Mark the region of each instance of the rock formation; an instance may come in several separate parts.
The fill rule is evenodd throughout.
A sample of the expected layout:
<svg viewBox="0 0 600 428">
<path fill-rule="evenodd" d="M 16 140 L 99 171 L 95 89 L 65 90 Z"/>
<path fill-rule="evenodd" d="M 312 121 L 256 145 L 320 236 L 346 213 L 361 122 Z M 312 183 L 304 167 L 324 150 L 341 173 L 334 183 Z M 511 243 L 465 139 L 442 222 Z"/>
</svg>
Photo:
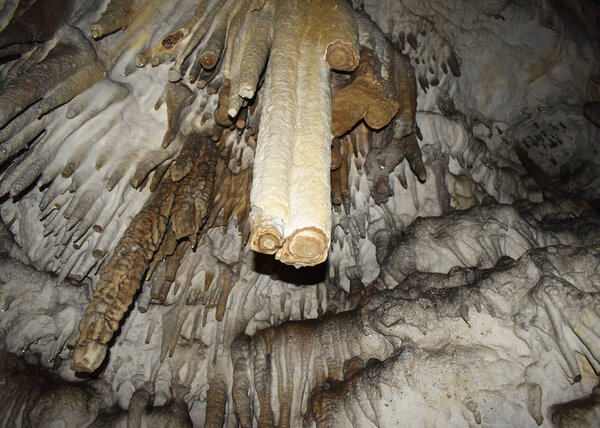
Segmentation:
<svg viewBox="0 0 600 428">
<path fill-rule="evenodd" d="M 0 0 L 0 374 L 5 387 L 0 414 L 1 425 L 162 426 L 553 426 L 596 425 L 600 419 L 597 373 L 600 369 L 599 259 L 600 255 L 599 36 L 600 5 L 591 0 L 448 2 L 403 0 L 108 0 L 104 1 Z"/>
</svg>

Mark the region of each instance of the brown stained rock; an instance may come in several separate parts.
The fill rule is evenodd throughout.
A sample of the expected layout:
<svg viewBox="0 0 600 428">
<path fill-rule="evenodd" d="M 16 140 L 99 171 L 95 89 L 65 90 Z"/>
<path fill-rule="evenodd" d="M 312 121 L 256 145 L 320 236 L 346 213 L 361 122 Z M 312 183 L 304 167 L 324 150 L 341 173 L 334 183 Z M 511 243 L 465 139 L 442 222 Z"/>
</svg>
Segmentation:
<svg viewBox="0 0 600 428">
<path fill-rule="evenodd" d="M 332 114 L 332 131 L 335 137 L 350 131 L 362 118 L 371 128 L 380 129 L 388 125 L 398 112 L 400 105 L 396 98 L 396 94 L 390 93 L 385 87 L 382 77 L 378 74 L 373 53 L 369 48 L 361 47 L 360 62 L 357 69 L 353 74 L 353 78 L 347 86 L 333 91 Z"/>
<path fill-rule="evenodd" d="M 186 37 L 189 31 L 185 28 L 181 28 L 163 38 L 155 47 L 154 45 L 152 57 L 154 62 L 156 57 L 162 57 L 165 55 L 171 55 L 175 54 L 180 42 Z"/>
<path fill-rule="evenodd" d="M 189 28 L 182 27 L 165 36 L 162 40 L 154 45 L 147 48 L 135 56 L 135 65 L 140 68 L 145 67 L 149 60 L 153 68 L 163 63 L 166 57 L 172 61 L 176 56 L 180 47 L 180 42 L 186 39 L 189 32 Z"/>
<path fill-rule="evenodd" d="M 172 226 L 176 239 L 192 236 L 197 234 L 206 221 L 212 203 L 218 154 L 215 144 L 207 138 L 196 135 L 190 137 L 192 141 L 188 143 L 194 145 L 197 150 L 193 168 L 178 184 L 171 218 Z"/>
<path fill-rule="evenodd" d="M 175 185 L 169 181 L 164 181 L 158 188 L 141 210 L 135 217 L 116 247 L 113 255 L 101 270 L 95 293 L 80 323 L 76 347 L 73 354 L 71 368 L 77 372 L 92 372 L 97 369 L 105 358 L 108 343 L 117 329 L 124 314 L 132 303 L 148 266 L 164 237 L 175 198 Z"/>
<path fill-rule="evenodd" d="M 185 31 L 182 29 L 180 29 L 175 32 L 171 34 L 170 34 L 162 39 L 161 43 L 160 43 L 165 50 L 170 50 L 174 48 L 185 35 Z"/>
</svg>

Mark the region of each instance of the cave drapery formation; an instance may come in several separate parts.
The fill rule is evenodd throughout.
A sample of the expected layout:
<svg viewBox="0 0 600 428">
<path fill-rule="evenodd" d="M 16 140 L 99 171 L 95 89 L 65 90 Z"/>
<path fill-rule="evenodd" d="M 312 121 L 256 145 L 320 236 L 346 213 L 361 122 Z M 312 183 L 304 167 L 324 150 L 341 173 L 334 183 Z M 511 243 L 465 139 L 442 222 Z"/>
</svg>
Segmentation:
<svg viewBox="0 0 600 428">
<path fill-rule="evenodd" d="M 600 369 L 600 122 L 599 3 L 589 0 L 451 2 L 404 0 L 0 0 L 0 310 L 0 426 L 323 426 L 592 426 L 600 420 L 598 376 Z"/>
</svg>

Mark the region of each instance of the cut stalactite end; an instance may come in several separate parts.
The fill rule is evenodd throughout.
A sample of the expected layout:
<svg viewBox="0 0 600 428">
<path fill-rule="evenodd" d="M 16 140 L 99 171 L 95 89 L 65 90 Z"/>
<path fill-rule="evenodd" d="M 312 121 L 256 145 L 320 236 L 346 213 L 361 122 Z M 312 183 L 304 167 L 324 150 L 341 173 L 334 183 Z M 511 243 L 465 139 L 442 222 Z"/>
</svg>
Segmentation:
<svg viewBox="0 0 600 428">
<path fill-rule="evenodd" d="M 282 262 L 296 267 L 313 266 L 324 262 L 327 258 L 330 241 L 326 233 L 319 228 L 311 227 L 297 230 L 286 239 L 281 248 L 276 254 L 276 258 Z"/>
<path fill-rule="evenodd" d="M 202 66 L 205 70 L 210 70 L 216 66 L 218 59 L 216 55 L 212 52 L 208 51 L 210 52 L 204 52 L 201 56 L 200 58 L 200 62 Z"/>
<path fill-rule="evenodd" d="M 187 35 L 187 31 L 183 29 L 181 29 L 163 38 L 161 42 L 162 47 L 166 50 L 172 50 L 179 42 L 182 39 Z"/>
<path fill-rule="evenodd" d="M 107 346 L 103 344 L 93 341 L 92 341 L 84 345 L 78 345 L 73 352 L 72 359 L 71 368 L 74 372 L 81 373 L 92 373 L 97 369 L 105 358 L 107 351 Z"/>
<path fill-rule="evenodd" d="M 326 61 L 330 69 L 349 72 L 354 71 L 359 64 L 360 56 L 359 52 L 352 46 L 339 40 L 338 40 L 327 47 L 326 56 Z"/>
<path fill-rule="evenodd" d="M 180 71 L 174 67 L 172 67 L 168 72 L 168 81 L 174 83 L 180 81 L 182 77 Z"/>
<path fill-rule="evenodd" d="M 137 54 L 135 58 L 135 66 L 139 68 L 144 68 L 148 61 L 148 59 L 145 55 L 141 54 Z"/>
<path fill-rule="evenodd" d="M 100 39 L 101 37 L 105 35 L 105 32 L 104 27 L 98 24 L 92 24 L 90 28 L 91 33 L 92 37 L 96 40 Z"/>
<path fill-rule="evenodd" d="M 283 245 L 283 239 L 280 233 L 276 229 L 276 228 L 265 225 L 265 226 L 253 228 L 251 239 L 251 249 L 254 251 L 266 254 L 274 254 Z"/>
<path fill-rule="evenodd" d="M 253 214 L 251 217 L 251 226 L 252 232 L 250 240 L 250 245 L 252 250 L 258 252 L 266 254 L 274 254 L 282 246 L 284 241 L 283 236 L 283 228 L 277 220 L 263 214 Z"/>
</svg>

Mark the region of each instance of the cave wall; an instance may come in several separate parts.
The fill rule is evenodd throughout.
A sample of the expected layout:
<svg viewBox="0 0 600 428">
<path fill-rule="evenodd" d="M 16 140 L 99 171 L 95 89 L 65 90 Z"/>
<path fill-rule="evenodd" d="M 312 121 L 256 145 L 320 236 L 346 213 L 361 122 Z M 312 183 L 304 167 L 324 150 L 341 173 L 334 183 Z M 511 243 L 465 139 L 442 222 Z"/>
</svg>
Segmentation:
<svg viewBox="0 0 600 428">
<path fill-rule="evenodd" d="M 130 11 L 127 23 L 98 38 L 93 32 L 109 2 L 62 2 L 62 14 L 42 15 L 49 28 L 14 31 L 30 39 L 2 42 L 2 74 L 0 213 L 3 223 L 0 268 L 0 376 L 6 381 L 1 420 L 7 426 L 61 424 L 77 420 L 81 425 L 282 426 L 593 426 L 599 420 L 596 388 L 600 366 L 598 297 L 599 236 L 598 18 L 597 2 L 543 1 L 353 1 L 342 5 L 381 30 L 381 40 L 410 59 L 416 82 L 415 118 L 377 130 L 361 122 L 339 140 L 344 174 L 332 166 L 331 179 L 346 180 L 338 201 L 332 192 L 332 225 L 327 263 L 296 269 L 250 249 L 250 191 L 260 125 L 266 117 L 264 86 L 229 124 L 222 119 L 226 69 L 202 70 L 190 84 L 190 69 L 181 82 L 171 84 L 184 48 L 165 49 L 164 38 L 185 23 L 202 6 L 209 31 L 198 43 L 198 59 L 217 28 L 219 1 L 112 1 Z M 126 287 L 133 303 L 123 305 L 99 368 L 85 376 L 70 364 L 74 351 L 84 341 L 79 324 L 105 276 L 113 271 L 126 276 L 141 271 L 141 287 Z M 170 193 L 185 181 L 192 208 L 180 208 L 180 220 L 148 216 L 152 232 L 139 246 L 130 226 L 153 208 L 161 213 Z M 45 2 L 1 1 L 0 24 L 35 22 L 35 6 Z M 123 248 L 140 250 L 134 265 L 119 264 Z M 213 184 L 203 171 L 211 155 L 218 173 Z M 268 18 L 270 1 L 246 2 Z M 143 251 L 152 247 L 164 258 L 154 263 Z M 172 240 L 169 252 L 155 236 L 161 232 Z M 211 205 L 201 199 L 214 187 Z M 121 246 L 129 235 L 135 244 Z"/>
</svg>

